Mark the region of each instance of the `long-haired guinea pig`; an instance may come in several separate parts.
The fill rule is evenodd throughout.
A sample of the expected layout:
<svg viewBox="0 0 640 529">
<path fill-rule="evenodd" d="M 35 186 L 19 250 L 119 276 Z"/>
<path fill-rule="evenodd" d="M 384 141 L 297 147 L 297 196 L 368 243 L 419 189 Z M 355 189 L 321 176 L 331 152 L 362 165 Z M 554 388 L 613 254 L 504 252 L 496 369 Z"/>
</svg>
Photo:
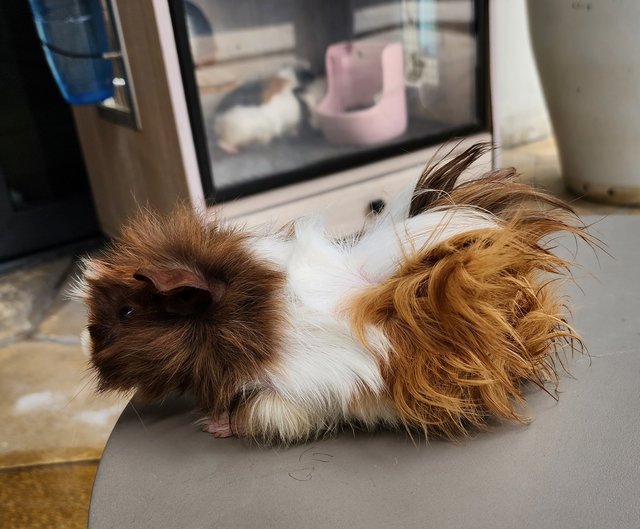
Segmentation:
<svg viewBox="0 0 640 529">
<path fill-rule="evenodd" d="M 268 144 L 274 139 L 289 134 L 295 134 L 300 124 L 302 113 L 299 100 L 294 90 L 300 85 L 294 68 L 284 68 L 275 76 L 262 85 L 259 94 L 260 99 L 249 104 L 245 103 L 237 104 L 226 110 L 220 112 L 215 119 L 214 128 L 218 145 L 228 153 L 237 153 L 239 148 L 254 144 Z M 219 108 L 224 108 L 224 99 Z"/>
<path fill-rule="evenodd" d="M 88 261 L 79 289 L 88 307 L 89 347 L 100 390 L 136 390 L 143 398 L 160 399 L 174 392 L 190 392 L 205 418 L 203 429 L 217 437 L 236 435 L 265 442 L 288 443 L 310 439 L 344 425 L 368 428 L 389 427 L 454 438 L 498 418 L 522 422 L 523 383 L 557 383 L 554 356 L 566 345 L 579 341 L 566 321 L 565 307 L 550 278 L 563 273 L 569 264 L 548 249 L 549 234 L 565 231 L 586 238 L 585 230 L 563 202 L 518 182 L 512 169 L 497 170 L 477 179 L 457 183 L 460 174 L 488 148 L 479 144 L 446 161 L 428 166 L 413 192 L 391 205 L 354 237 L 336 239 L 326 233 L 320 218 L 305 218 L 278 232 L 243 230 L 218 221 L 208 222 L 184 206 L 166 218 L 145 212 L 130 223 L 105 253 Z"/>
</svg>

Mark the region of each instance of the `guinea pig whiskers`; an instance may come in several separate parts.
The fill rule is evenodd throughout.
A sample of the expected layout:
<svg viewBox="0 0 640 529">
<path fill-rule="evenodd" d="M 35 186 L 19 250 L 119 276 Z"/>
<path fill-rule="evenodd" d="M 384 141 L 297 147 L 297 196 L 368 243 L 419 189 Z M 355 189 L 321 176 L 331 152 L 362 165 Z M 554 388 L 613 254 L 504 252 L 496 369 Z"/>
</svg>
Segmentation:
<svg viewBox="0 0 640 529">
<path fill-rule="evenodd" d="M 83 385 L 74 395 L 63 407 L 62 409 L 64 409 L 68 406 L 93 382 L 93 378 L 89 378 Z"/>
<path fill-rule="evenodd" d="M 146 431 L 147 429 L 146 425 L 144 423 L 140 414 L 133 403 L 132 399 L 129 403 L 129 404 L 134 412 L 138 418 L 141 424 L 145 430 Z"/>
</svg>

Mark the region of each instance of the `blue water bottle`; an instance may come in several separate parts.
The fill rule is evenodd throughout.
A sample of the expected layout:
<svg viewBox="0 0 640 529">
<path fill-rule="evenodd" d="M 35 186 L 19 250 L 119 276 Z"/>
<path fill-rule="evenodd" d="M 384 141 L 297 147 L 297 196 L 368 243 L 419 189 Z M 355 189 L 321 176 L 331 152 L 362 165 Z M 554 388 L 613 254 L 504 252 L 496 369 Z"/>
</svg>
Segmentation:
<svg viewBox="0 0 640 529">
<path fill-rule="evenodd" d="M 114 95 L 112 58 L 118 54 L 110 51 L 110 47 L 100 0 L 29 0 L 37 29 L 48 63 L 60 90 L 67 102 L 71 104 L 96 104 Z"/>
</svg>

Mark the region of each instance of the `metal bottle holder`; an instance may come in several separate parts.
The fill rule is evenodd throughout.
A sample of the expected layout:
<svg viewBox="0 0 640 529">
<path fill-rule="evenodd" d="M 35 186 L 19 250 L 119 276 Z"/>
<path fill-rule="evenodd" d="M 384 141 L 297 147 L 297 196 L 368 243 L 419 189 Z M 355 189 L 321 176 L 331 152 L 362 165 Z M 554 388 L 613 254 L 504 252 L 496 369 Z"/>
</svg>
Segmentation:
<svg viewBox="0 0 640 529">
<path fill-rule="evenodd" d="M 137 129 L 142 129 L 126 49 L 123 43 L 121 25 L 117 5 L 114 0 L 95 0 L 95 4 L 81 4 L 90 14 L 79 9 L 81 2 L 65 1 L 30 0 L 39 37 L 53 75 L 64 98 L 71 104 L 95 104 L 104 119 Z M 87 50 L 78 51 L 70 49 L 69 42 Z M 61 38 L 67 45 L 55 43 L 55 38 Z M 76 29 L 74 23 L 81 28 Z M 78 34 L 73 34 L 74 28 Z"/>
<path fill-rule="evenodd" d="M 104 101 L 98 106 L 99 112 L 104 119 L 132 127 L 138 130 L 142 128 L 136 100 L 134 88 L 126 48 L 121 37 L 122 31 L 116 0 L 101 0 L 106 17 L 107 25 L 110 29 L 109 33 L 113 40 L 113 47 L 117 50 L 118 57 L 114 59 L 114 73 L 118 76 L 114 78 L 114 97 Z"/>
</svg>

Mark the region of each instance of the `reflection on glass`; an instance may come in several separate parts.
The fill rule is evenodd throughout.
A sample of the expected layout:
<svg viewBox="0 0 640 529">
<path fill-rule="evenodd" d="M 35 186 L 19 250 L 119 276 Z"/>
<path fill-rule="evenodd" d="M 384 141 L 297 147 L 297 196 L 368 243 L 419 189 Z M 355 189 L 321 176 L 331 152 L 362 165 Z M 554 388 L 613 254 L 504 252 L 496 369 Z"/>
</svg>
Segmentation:
<svg viewBox="0 0 640 529">
<path fill-rule="evenodd" d="M 379 152 L 382 147 L 397 146 L 397 155 L 407 146 L 427 145 L 443 135 L 477 123 L 476 84 L 476 39 L 473 0 L 335 0 L 260 0 L 237 2 L 218 0 L 184 0 L 187 25 L 216 190 L 236 187 L 277 175 L 336 160 L 348 160 L 348 155 Z"/>
</svg>

